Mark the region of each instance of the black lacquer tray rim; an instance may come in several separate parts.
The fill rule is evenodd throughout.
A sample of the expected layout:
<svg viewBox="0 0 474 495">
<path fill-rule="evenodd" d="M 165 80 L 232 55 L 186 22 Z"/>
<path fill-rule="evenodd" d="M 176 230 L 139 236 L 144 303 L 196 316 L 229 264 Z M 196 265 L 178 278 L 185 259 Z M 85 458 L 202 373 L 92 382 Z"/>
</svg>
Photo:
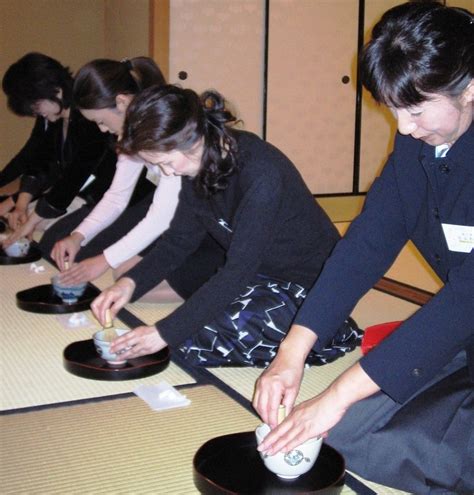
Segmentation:
<svg viewBox="0 0 474 495">
<path fill-rule="evenodd" d="M 23 264 L 32 263 L 41 259 L 42 258 L 42 254 L 39 248 L 35 245 L 31 245 L 28 253 L 26 256 L 18 257 L 13 257 L 6 254 L 0 246 L 0 266 L 16 265 Z"/>
<path fill-rule="evenodd" d="M 47 314 L 65 314 L 84 311 L 88 310 L 92 301 L 100 294 L 100 290 L 89 283 L 84 293 L 76 303 L 68 304 L 63 303 L 59 297 L 54 294 L 51 284 L 44 284 L 19 291 L 16 295 L 16 303 L 18 308 L 29 312 Z M 52 302 L 44 301 L 33 301 L 25 300 L 25 295 L 35 292 L 33 291 L 46 292 L 52 297 Z"/>
<path fill-rule="evenodd" d="M 139 379 L 154 375 L 162 371 L 169 365 L 170 359 L 170 352 L 168 347 L 165 348 L 154 354 L 132 359 L 128 361 L 126 366 L 121 368 L 108 367 L 105 360 L 101 359 L 96 353 L 95 347 L 92 339 L 87 339 L 82 341 L 72 342 L 63 350 L 63 364 L 66 370 L 72 374 L 84 378 L 108 381 L 122 381 L 135 379 Z M 83 346 L 87 356 L 91 356 L 91 360 L 100 364 L 100 366 L 94 365 L 88 361 L 80 362 L 71 354 L 76 351 Z"/>
<path fill-rule="evenodd" d="M 249 448 L 256 449 L 255 431 L 248 431 L 246 432 L 234 433 L 216 437 L 205 442 L 196 452 L 193 459 L 193 471 L 195 484 L 201 493 L 212 495 L 219 494 L 232 494 L 247 493 L 238 491 L 238 487 L 234 488 L 220 486 L 216 480 L 211 479 L 202 473 L 200 469 L 205 460 L 199 458 L 213 442 L 225 442 L 226 446 L 230 444 L 240 437 L 243 445 L 248 444 Z M 343 456 L 335 449 L 323 442 L 321 449 L 320 455 L 326 456 L 330 454 L 337 457 L 340 466 L 337 470 L 337 475 L 331 483 L 326 486 L 311 490 L 307 490 L 294 489 L 295 481 L 282 480 L 272 473 L 269 473 L 260 458 L 258 458 L 261 463 L 259 468 L 271 477 L 272 485 L 269 489 L 272 494 L 272 488 L 276 485 L 279 494 L 309 494 L 328 493 L 332 489 L 331 493 L 335 493 L 341 491 L 344 484 L 345 474 L 345 461 Z M 301 480 L 310 473 L 317 467 L 318 460 L 315 465 L 309 472 L 301 476 Z M 219 456 L 215 453 L 213 457 Z M 218 451 L 221 453 L 222 449 Z"/>
</svg>

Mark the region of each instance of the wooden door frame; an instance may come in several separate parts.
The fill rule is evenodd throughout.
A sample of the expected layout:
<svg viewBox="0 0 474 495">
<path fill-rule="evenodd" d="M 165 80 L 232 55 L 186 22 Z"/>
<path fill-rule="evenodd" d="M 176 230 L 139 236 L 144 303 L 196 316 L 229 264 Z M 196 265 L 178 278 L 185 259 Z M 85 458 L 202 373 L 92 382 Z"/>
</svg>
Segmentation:
<svg viewBox="0 0 474 495">
<path fill-rule="evenodd" d="M 167 81 L 169 80 L 169 56 L 170 34 L 170 0 L 149 0 L 149 56 L 154 59 L 162 71 Z"/>
</svg>

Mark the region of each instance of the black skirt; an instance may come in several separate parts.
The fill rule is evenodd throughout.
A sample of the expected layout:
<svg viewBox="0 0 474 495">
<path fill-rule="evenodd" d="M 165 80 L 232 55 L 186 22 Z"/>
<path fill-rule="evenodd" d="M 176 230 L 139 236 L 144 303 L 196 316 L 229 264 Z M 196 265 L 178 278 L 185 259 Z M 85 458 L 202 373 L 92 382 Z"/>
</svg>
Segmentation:
<svg viewBox="0 0 474 495">
<path fill-rule="evenodd" d="M 340 451 L 345 457 L 348 469 L 369 480 L 416 494 L 474 494 L 474 386 L 469 377 L 465 352 L 462 352 L 433 380 L 405 403 L 400 405 L 383 393 L 379 393 L 352 406 L 340 422 L 330 431 L 327 443 Z"/>
</svg>

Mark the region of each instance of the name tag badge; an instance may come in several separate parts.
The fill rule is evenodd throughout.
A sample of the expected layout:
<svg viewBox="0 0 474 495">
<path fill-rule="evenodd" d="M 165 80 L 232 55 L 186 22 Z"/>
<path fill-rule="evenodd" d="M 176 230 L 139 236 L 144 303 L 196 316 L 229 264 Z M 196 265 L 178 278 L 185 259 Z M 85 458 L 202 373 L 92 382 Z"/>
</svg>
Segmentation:
<svg viewBox="0 0 474 495">
<path fill-rule="evenodd" d="M 158 186 L 158 185 L 160 178 L 160 173 L 158 169 L 154 169 L 154 167 L 149 166 L 151 167 L 147 167 L 147 171 L 146 178 L 148 180 L 156 186 Z"/>
<path fill-rule="evenodd" d="M 449 250 L 457 252 L 470 253 L 474 246 L 474 226 L 469 226 L 449 224 L 442 224 L 442 226 Z"/>
</svg>

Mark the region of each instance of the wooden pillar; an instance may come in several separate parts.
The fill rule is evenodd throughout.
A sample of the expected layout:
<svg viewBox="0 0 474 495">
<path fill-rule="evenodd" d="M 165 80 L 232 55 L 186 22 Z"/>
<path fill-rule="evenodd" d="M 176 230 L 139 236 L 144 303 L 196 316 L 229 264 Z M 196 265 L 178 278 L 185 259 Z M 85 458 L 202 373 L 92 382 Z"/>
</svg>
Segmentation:
<svg viewBox="0 0 474 495">
<path fill-rule="evenodd" d="M 166 79 L 169 80 L 169 52 L 170 0 L 149 0 L 149 7 L 150 11 L 149 20 L 149 56 L 154 59 L 161 69 Z"/>
</svg>

